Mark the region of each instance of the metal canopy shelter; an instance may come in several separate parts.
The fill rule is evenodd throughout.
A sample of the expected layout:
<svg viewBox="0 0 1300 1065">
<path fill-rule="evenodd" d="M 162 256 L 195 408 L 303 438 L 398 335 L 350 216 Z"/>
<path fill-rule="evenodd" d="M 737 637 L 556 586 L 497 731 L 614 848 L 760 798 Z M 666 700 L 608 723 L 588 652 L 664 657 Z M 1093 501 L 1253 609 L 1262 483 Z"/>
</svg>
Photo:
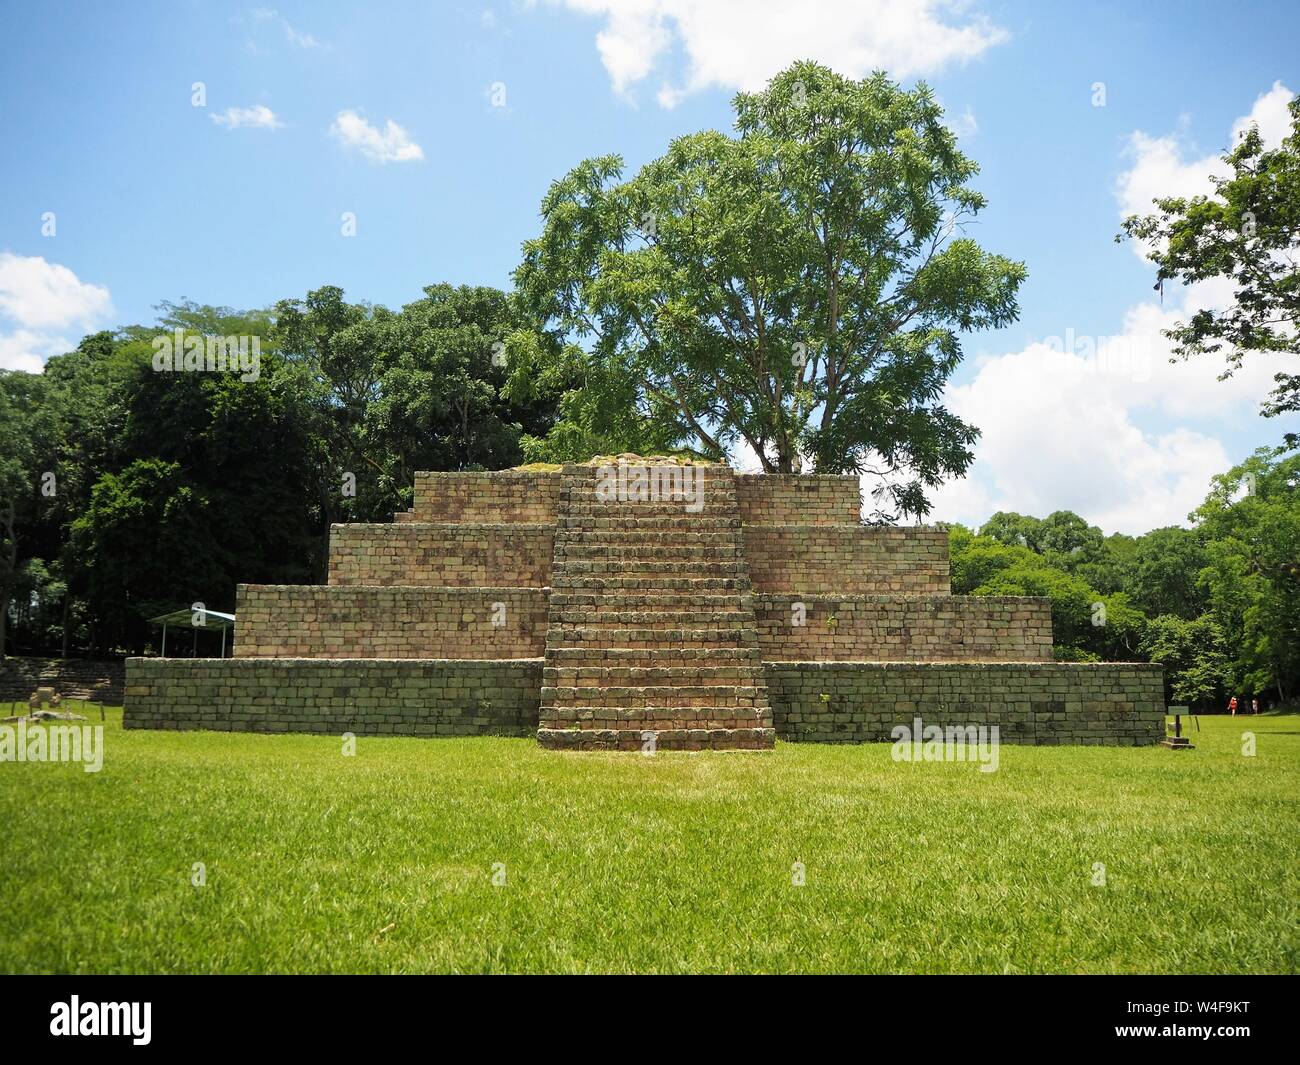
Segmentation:
<svg viewBox="0 0 1300 1065">
<path fill-rule="evenodd" d="M 221 633 L 221 658 L 225 657 L 227 631 L 235 627 L 236 615 L 212 610 L 196 610 L 192 608 L 184 608 L 149 619 L 147 623 L 162 626 L 162 638 L 161 657 L 166 657 L 167 630 L 169 626 L 193 628 L 194 632 L 194 650 L 197 651 L 197 637 L 199 631 L 211 631 L 219 629 Z M 203 618 L 201 623 L 196 623 L 196 616 Z"/>
</svg>

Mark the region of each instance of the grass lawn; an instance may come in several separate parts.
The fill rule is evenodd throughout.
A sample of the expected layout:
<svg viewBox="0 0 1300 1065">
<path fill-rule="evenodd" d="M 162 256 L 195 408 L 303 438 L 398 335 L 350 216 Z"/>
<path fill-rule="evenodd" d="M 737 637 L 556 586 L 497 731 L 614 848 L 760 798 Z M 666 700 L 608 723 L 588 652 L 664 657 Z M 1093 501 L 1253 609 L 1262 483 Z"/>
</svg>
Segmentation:
<svg viewBox="0 0 1300 1065">
<path fill-rule="evenodd" d="M 981 774 L 971 763 L 893 763 L 889 746 L 778 745 L 776 752 L 636 755 L 546 753 L 528 739 L 359 739 L 355 758 L 334 737 L 121 731 L 119 711 L 109 711 L 104 768 L 95 775 L 74 764 L 0 763 L 0 970 L 10 972 L 513 971 L 1295 972 L 1297 965 L 1297 882 L 1300 871 L 1300 717 L 1202 718 L 1197 750 L 1003 747 L 999 772 Z M 1242 731 L 1257 732 L 1257 755 L 1241 755 Z M 206 887 L 191 884 L 196 861 L 206 865 Z M 1105 863 L 1106 885 L 1093 886 L 1094 863 Z M 504 863 L 505 886 L 492 884 L 494 863 Z M 795 862 L 807 869 L 803 887 L 792 884 Z"/>
</svg>

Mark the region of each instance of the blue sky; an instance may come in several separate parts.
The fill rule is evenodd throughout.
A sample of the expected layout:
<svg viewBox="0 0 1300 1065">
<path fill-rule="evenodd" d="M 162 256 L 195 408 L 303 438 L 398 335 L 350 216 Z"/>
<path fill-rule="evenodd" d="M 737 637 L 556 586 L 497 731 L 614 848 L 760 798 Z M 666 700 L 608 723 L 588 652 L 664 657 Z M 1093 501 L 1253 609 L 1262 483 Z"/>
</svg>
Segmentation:
<svg viewBox="0 0 1300 1065">
<path fill-rule="evenodd" d="M 681 132 L 730 127 L 730 96 L 803 55 L 854 76 L 880 65 L 910 84 L 921 76 L 934 87 L 982 172 L 977 184 L 991 202 L 975 233 L 985 246 L 1028 263 L 1017 325 L 967 339 L 967 362 L 954 379 L 950 403 L 986 431 L 970 477 L 941 491 L 934 517 L 979 522 L 994 509 L 1075 509 L 1108 530 L 1136 531 L 1181 518 L 1202 497 L 1210 475 L 1297 426 L 1255 415 L 1269 373 L 1214 383 L 1215 366 L 1166 368 L 1158 350 L 1158 329 L 1183 306 L 1184 293 L 1153 294 L 1151 272 L 1130 247 L 1113 243 L 1124 207 L 1155 191 L 1193 191 L 1244 115 L 1272 124 L 1300 82 L 1300 8 L 1292 3 L 1238 5 L 1226 19 L 1221 4 L 918 2 L 902 14 L 876 3 L 573 0 L 437 4 L 5 3 L 0 4 L 5 53 L 0 84 L 0 365 L 32 369 L 94 327 L 150 321 L 160 299 L 255 307 L 334 283 L 354 299 L 399 306 L 436 281 L 506 285 L 548 183 L 585 156 L 619 151 L 635 169 Z M 1089 365 L 1087 353 L 1051 355 L 1043 339 L 1124 336 L 1147 370 Z M 356 214 L 356 237 L 340 235 L 342 213 Z M 205 85 L 205 107 L 192 106 L 194 82 Z"/>
</svg>

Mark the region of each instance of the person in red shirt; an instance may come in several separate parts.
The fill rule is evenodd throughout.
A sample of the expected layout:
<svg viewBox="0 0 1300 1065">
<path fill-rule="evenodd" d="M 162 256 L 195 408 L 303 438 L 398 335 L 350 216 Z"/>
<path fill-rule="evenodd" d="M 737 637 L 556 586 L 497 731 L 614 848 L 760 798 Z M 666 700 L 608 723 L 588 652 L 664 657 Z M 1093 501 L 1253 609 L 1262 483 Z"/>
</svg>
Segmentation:
<svg viewBox="0 0 1300 1065">
<path fill-rule="evenodd" d="M 1237 708 L 1237 699 L 1235 695 L 1230 698 L 1228 706 L 1231 715 L 1235 716 Z"/>
</svg>

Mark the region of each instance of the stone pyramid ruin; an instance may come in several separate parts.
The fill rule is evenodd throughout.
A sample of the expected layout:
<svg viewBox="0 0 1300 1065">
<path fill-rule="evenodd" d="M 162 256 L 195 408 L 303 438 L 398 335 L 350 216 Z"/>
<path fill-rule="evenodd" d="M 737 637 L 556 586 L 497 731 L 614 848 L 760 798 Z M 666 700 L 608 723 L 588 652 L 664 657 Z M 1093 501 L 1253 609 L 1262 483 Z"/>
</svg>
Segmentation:
<svg viewBox="0 0 1300 1065">
<path fill-rule="evenodd" d="M 947 532 L 941 528 L 864 526 L 858 480 L 854 476 L 738 474 L 727 466 L 624 456 L 555 470 L 416 474 L 414 506 L 391 522 L 332 526 L 327 586 L 240 585 L 233 659 L 129 659 L 124 723 L 129 727 L 442 736 L 535 735 L 543 746 L 562 750 L 769 749 L 776 740 L 831 742 L 886 741 L 898 725 L 997 726 L 1003 743 L 1151 745 L 1164 733 L 1163 682 L 1159 664 L 1053 662 L 1050 604 L 1046 599 L 950 595 Z"/>
</svg>

